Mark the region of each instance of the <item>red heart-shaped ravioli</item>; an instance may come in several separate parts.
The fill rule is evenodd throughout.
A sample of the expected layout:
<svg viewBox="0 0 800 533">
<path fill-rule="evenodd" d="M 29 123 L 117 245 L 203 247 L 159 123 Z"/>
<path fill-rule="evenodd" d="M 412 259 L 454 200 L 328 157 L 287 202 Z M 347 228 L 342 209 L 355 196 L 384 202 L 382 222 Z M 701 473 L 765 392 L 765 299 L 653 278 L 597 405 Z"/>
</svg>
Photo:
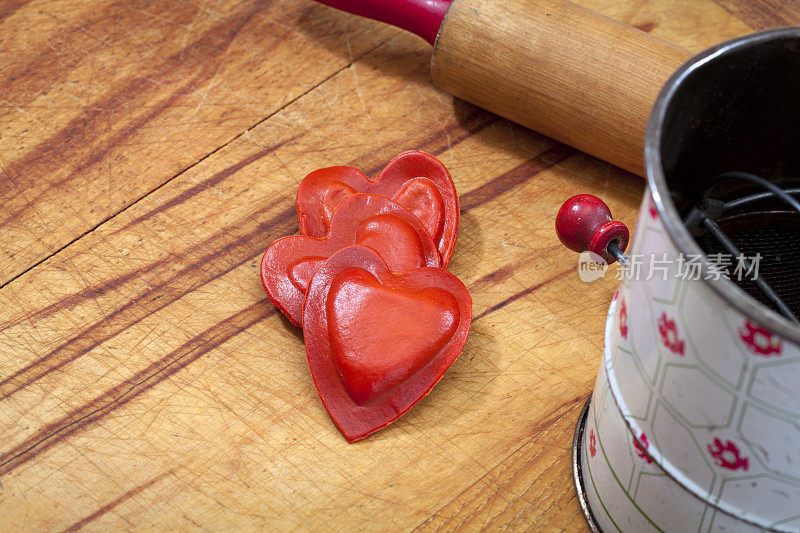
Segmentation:
<svg viewBox="0 0 800 533">
<path fill-rule="evenodd" d="M 356 194 L 347 198 L 338 208 L 332 219 L 329 234 L 322 239 L 306 236 L 288 236 L 276 241 L 266 250 L 261 263 L 261 274 L 262 282 L 272 302 L 296 325 L 301 325 L 303 301 L 311 278 L 328 257 L 344 247 L 355 244 L 361 244 L 372 249 L 386 259 L 390 269 L 394 272 L 402 272 L 425 266 L 437 267 L 441 264 L 435 245 L 419 220 L 409 211 L 400 205 L 382 196 L 362 194 Z"/>
<path fill-rule="evenodd" d="M 413 212 L 425 226 L 436 245 L 440 255 L 442 266 L 446 266 L 449 262 L 456 240 L 460 216 L 457 195 L 452 179 L 443 164 L 429 154 L 419 151 L 407 151 L 396 157 L 385 167 L 373 182 L 358 169 L 340 166 L 316 170 L 304 178 L 298 190 L 296 206 L 301 234 L 316 237 L 323 237 L 327 232 L 337 207 L 350 196 L 357 193 L 377 194 L 394 200 Z"/>
<path fill-rule="evenodd" d="M 357 245 L 345 248 L 330 257 L 314 276 L 308 290 L 303 311 L 304 334 L 309 365 L 318 392 L 333 421 L 348 441 L 359 440 L 395 421 L 431 390 L 461 352 L 468 336 L 473 304 L 465 286 L 454 276 L 442 268 L 421 268 L 394 275 L 379 255 L 369 248 Z"/>
</svg>

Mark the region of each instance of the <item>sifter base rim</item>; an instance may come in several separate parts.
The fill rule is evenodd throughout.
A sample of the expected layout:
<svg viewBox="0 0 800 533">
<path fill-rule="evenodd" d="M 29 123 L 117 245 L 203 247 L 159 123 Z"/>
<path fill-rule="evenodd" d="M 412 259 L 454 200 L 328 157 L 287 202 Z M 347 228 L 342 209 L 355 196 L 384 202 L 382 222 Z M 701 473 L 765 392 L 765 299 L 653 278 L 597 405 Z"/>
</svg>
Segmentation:
<svg viewBox="0 0 800 533">
<path fill-rule="evenodd" d="M 572 464 L 573 478 L 577 494 L 578 501 L 589 528 L 592 533 L 601 533 L 601 530 L 594 517 L 587 499 L 581 463 L 581 453 L 584 430 L 589 411 L 592 396 L 590 395 L 583 407 L 580 413 L 577 421 L 572 444 Z"/>
</svg>

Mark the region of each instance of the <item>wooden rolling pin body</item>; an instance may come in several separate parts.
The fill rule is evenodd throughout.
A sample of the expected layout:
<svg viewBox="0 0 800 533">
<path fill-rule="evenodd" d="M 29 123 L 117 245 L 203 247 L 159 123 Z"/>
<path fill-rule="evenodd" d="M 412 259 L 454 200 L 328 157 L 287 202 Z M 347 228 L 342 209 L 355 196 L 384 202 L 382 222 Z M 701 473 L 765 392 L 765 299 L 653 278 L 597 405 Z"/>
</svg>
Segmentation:
<svg viewBox="0 0 800 533">
<path fill-rule="evenodd" d="M 643 152 L 646 124 L 655 99 L 670 75 L 691 56 L 689 52 L 632 27 L 610 19 L 565 0 L 453 0 L 439 31 L 432 60 L 433 80 L 443 89 L 465 100 L 639 175 L 644 176 Z"/>
</svg>

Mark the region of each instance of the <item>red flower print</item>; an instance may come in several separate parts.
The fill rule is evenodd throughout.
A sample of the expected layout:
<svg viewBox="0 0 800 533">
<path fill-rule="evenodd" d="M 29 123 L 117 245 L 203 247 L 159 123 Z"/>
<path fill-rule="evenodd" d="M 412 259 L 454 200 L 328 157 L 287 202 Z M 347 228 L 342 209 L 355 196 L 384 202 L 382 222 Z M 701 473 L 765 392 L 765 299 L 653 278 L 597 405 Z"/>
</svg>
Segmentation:
<svg viewBox="0 0 800 533">
<path fill-rule="evenodd" d="M 738 448 L 732 441 L 728 440 L 724 445 L 719 438 L 715 438 L 713 444 L 707 445 L 709 452 L 714 459 L 715 464 L 720 467 L 730 470 L 736 470 L 741 469 L 745 471 L 749 470 L 749 462 L 748 458 L 742 458 Z"/>
<path fill-rule="evenodd" d="M 675 320 L 668 317 L 664 311 L 662 314 L 658 322 L 658 327 L 662 342 L 669 350 L 682 356 L 684 355 L 685 344 L 683 340 L 679 337 Z"/>
<path fill-rule="evenodd" d="M 638 440 L 634 437 L 633 440 L 633 444 L 636 449 L 636 453 L 640 458 L 645 459 L 648 464 L 652 463 L 654 459 L 652 459 L 645 450 L 649 448 L 649 442 L 644 432 L 641 434 Z M 643 443 L 644 447 L 641 447 Z M 639 441 L 641 441 L 641 445 Z"/>
<path fill-rule="evenodd" d="M 589 434 L 590 438 L 590 444 L 589 448 L 591 457 L 594 458 L 596 454 L 596 442 L 595 435 L 593 429 L 592 429 Z"/>
<path fill-rule="evenodd" d="M 739 333 L 740 337 L 753 353 L 767 357 L 771 355 L 780 355 L 782 348 L 782 342 L 769 331 L 747 320 L 744 327 L 739 329 Z"/>
<path fill-rule="evenodd" d="M 626 303 L 623 297 L 620 301 L 619 326 L 620 334 L 623 339 L 627 339 L 628 334 L 628 330 L 627 319 L 628 318 L 626 304 Z"/>
<path fill-rule="evenodd" d="M 657 217 L 657 209 L 654 203 L 652 196 L 649 196 L 649 202 L 648 210 L 651 217 L 654 221 Z"/>
</svg>

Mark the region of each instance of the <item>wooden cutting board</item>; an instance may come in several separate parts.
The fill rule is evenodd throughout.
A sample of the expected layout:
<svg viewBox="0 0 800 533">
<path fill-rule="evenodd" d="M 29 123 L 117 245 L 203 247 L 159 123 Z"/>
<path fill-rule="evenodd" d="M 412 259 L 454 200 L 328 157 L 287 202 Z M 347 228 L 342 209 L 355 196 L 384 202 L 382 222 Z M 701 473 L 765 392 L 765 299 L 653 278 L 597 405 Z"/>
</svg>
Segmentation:
<svg viewBox="0 0 800 533">
<path fill-rule="evenodd" d="M 557 243 L 552 224 L 560 203 L 576 192 L 604 197 L 617 218 L 633 226 L 644 185 L 635 177 L 448 96 L 430 85 L 427 44 L 392 28 L 339 13 L 305 0 L 220 3 L 8 0 L 0 5 L 0 472 L 0 530 L 157 529 L 384 530 L 482 528 L 579 529 L 585 527 L 572 488 L 569 454 L 575 418 L 591 390 L 601 351 L 604 315 L 616 285 L 613 277 L 588 285 L 577 279 L 576 256 Z M 430 151 L 449 166 L 461 196 L 462 225 L 451 267 L 473 294 L 475 319 L 466 349 L 433 392 L 397 423 L 359 443 L 349 445 L 333 426 L 318 398 L 307 369 L 301 332 L 283 319 L 266 298 L 258 277 L 259 257 L 273 239 L 297 231 L 293 197 L 303 175 L 319 167 L 349 163 L 373 175 L 395 154 L 413 148 Z M 580 0 L 582 4 L 696 51 L 751 30 L 800 22 L 800 4 L 790 0 Z"/>
</svg>

